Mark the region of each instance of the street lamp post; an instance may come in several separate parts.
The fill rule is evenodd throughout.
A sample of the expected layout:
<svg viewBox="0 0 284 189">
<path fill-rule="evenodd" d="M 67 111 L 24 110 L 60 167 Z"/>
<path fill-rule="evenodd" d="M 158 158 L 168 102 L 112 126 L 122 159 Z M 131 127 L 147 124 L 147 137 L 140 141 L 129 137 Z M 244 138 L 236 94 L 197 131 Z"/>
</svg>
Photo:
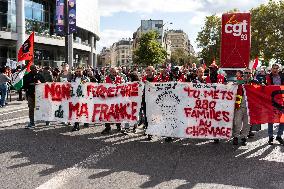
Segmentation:
<svg viewBox="0 0 284 189">
<path fill-rule="evenodd" d="M 70 34 L 69 27 L 69 8 L 68 6 L 69 0 L 64 0 L 64 22 L 65 40 L 65 62 L 69 64 L 69 67 L 73 68 L 73 34 Z"/>
</svg>

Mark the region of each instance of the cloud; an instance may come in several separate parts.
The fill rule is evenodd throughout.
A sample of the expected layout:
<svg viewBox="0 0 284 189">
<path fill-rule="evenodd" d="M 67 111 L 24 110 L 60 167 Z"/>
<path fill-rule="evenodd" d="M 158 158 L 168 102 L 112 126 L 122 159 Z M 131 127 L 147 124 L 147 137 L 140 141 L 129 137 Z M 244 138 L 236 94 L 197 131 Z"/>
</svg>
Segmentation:
<svg viewBox="0 0 284 189">
<path fill-rule="evenodd" d="M 152 13 L 156 11 L 161 12 L 185 12 L 197 10 L 197 9 L 202 8 L 202 4 L 201 1 L 197 0 L 99 0 L 99 4 L 101 16 L 110 16 L 115 13 L 122 12 L 131 12 L 148 13 Z"/>
<path fill-rule="evenodd" d="M 122 39 L 123 38 L 132 38 L 133 32 L 134 31 L 126 30 L 122 30 L 106 29 L 101 32 L 101 38 L 97 45 L 98 45 L 98 50 L 100 50 L 104 47 L 110 47 L 113 43 L 118 41 Z"/>
<path fill-rule="evenodd" d="M 236 8 L 243 12 L 249 11 L 251 8 L 256 7 L 261 4 L 264 3 L 266 3 L 270 0 L 249 0 L 251 1 L 245 0 L 230 1 L 224 0 L 203 0 L 202 2 L 203 6 L 202 6 L 203 8 L 199 10 L 205 12 L 207 12 L 213 14 L 220 14 L 224 12 L 226 12 L 235 8 Z"/>
<path fill-rule="evenodd" d="M 262 3 L 266 3 L 270 0 L 249 0 L 251 1 L 245 0 L 231 1 L 225 0 L 99 0 L 99 5 L 101 16 L 110 16 L 115 13 L 122 12 L 131 12 L 146 13 L 161 12 L 178 13 L 187 12 L 187 13 L 191 12 L 192 13 L 196 11 L 210 13 L 220 13 L 237 8 L 241 11 L 247 11 L 252 8 Z"/>
<path fill-rule="evenodd" d="M 187 34 L 189 35 L 194 46 L 196 47 L 195 40 L 197 33 L 201 28 L 204 24 L 205 17 L 209 15 L 216 14 L 219 16 L 223 13 L 236 8 L 243 12 L 249 11 L 250 9 L 258 6 L 263 3 L 266 3 L 270 0 L 240 0 L 236 1 L 220 0 L 99 0 L 99 8 L 101 16 L 109 17 L 113 17 L 114 22 L 116 19 L 114 13 L 135 13 L 140 14 L 140 18 L 144 19 L 148 18 L 150 14 L 169 13 L 182 13 L 189 14 L 193 15 L 189 21 L 185 25 L 182 29 L 189 32 L 191 32 Z M 119 30 L 120 28 L 117 28 L 118 30 L 106 29 L 101 32 L 101 39 L 98 44 L 99 49 L 105 46 L 109 47 L 115 42 L 122 38 L 127 38 L 132 37 L 132 33 L 135 31 L 126 30 Z"/>
</svg>

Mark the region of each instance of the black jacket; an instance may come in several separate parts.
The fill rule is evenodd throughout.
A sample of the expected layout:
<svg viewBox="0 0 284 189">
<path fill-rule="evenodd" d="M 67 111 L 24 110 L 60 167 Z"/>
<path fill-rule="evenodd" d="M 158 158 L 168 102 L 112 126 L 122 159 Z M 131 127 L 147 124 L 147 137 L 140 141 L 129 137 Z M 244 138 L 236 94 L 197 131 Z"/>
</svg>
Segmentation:
<svg viewBox="0 0 284 189">
<path fill-rule="evenodd" d="M 26 91 L 26 95 L 31 97 L 35 97 L 35 85 L 39 80 L 42 83 L 46 82 L 45 81 L 42 75 L 38 73 L 35 74 L 31 72 L 27 74 L 23 77 L 23 89 Z"/>
</svg>

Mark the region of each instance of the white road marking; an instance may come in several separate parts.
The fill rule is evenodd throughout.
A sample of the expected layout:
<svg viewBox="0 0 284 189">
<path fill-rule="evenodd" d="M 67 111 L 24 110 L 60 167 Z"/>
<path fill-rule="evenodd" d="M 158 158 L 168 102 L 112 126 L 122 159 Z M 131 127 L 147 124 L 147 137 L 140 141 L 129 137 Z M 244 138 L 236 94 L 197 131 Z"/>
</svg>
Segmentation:
<svg viewBox="0 0 284 189">
<path fill-rule="evenodd" d="M 2 121 L 1 123 L 6 122 L 10 122 L 14 121 L 28 118 L 28 116 L 24 116 L 16 118 L 15 118 L 3 120 Z"/>
<path fill-rule="evenodd" d="M 7 115 L 14 113 L 28 110 L 28 108 L 23 108 L 25 109 L 18 109 L 11 111 L 5 111 L 5 112 L 0 114 L 0 116 Z"/>
</svg>

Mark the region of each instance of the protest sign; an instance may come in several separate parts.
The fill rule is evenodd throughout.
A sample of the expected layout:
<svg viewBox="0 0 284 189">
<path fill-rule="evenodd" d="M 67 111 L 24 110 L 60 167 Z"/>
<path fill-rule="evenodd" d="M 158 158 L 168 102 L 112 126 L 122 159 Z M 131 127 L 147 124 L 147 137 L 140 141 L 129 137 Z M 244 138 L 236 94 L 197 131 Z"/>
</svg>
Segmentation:
<svg viewBox="0 0 284 189">
<path fill-rule="evenodd" d="M 197 138 L 220 139 L 226 139 L 231 138 L 233 121 L 234 107 L 236 97 L 237 87 L 236 85 L 207 84 L 179 83 L 172 82 L 168 83 L 147 83 L 145 88 L 146 94 L 147 114 L 147 118 L 149 126 L 146 132 L 148 134 L 160 136 L 183 138 Z"/>
<path fill-rule="evenodd" d="M 47 83 L 36 85 L 36 97 L 35 120 L 37 120 L 67 122 L 98 123 L 129 123 L 133 124 L 138 121 L 142 95 L 144 87 L 144 83 L 135 82 L 116 85 L 112 84 L 105 84 L 87 83 L 83 84 L 73 83 L 65 83 Z"/>
<path fill-rule="evenodd" d="M 283 99 L 284 95 L 284 86 L 272 86 L 274 85 L 269 86 L 249 85 L 245 85 L 245 89 L 247 98 L 248 106 L 249 120 L 250 124 L 254 124 L 277 123 L 284 123 L 284 106 L 283 108 L 284 103 Z"/>
<path fill-rule="evenodd" d="M 221 46 L 221 68 L 245 68 L 249 66 L 250 57 L 251 37 L 251 17 L 250 13 L 227 13 L 222 15 L 222 23 Z"/>
</svg>

